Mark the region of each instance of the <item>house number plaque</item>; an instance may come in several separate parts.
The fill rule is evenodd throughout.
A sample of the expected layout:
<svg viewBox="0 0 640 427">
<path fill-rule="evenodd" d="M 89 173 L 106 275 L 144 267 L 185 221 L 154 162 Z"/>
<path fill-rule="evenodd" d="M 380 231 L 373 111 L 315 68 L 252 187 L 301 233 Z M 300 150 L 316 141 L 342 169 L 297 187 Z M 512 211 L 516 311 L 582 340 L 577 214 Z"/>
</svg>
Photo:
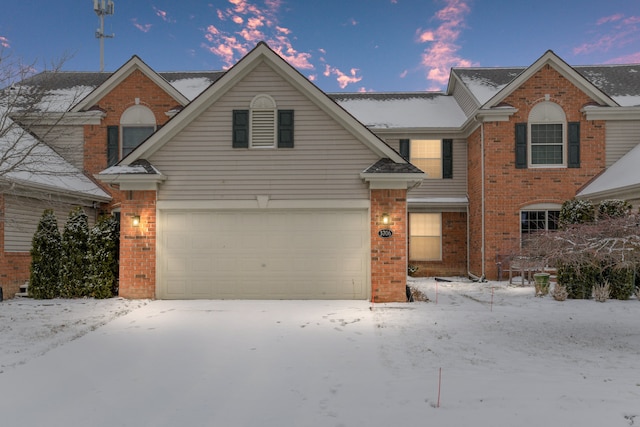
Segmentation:
<svg viewBox="0 0 640 427">
<path fill-rule="evenodd" d="M 392 236 L 392 230 L 388 229 L 382 229 L 378 231 L 378 235 L 383 238 L 387 238 Z"/>
</svg>

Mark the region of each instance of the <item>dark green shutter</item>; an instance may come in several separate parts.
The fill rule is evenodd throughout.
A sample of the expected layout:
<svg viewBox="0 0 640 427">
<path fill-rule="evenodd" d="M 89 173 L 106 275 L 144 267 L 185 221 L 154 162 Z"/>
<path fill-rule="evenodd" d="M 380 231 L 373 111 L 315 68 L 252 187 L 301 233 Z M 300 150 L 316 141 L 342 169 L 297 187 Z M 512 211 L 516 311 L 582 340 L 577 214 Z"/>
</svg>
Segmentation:
<svg viewBox="0 0 640 427">
<path fill-rule="evenodd" d="M 233 110 L 233 120 L 232 131 L 233 135 L 232 148 L 248 148 L 249 144 L 249 110 Z"/>
<path fill-rule="evenodd" d="M 294 148 L 294 110 L 278 110 L 278 148 Z"/>
<path fill-rule="evenodd" d="M 453 179 L 453 145 L 452 147 L 453 139 L 442 139 L 442 179 Z"/>
<path fill-rule="evenodd" d="M 568 122 L 568 168 L 580 168 L 580 122 Z"/>
<path fill-rule="evenodd" d="M 516 168 L 520 169 L 527 168 L 527 123 L 515 123 L 515 156 Z"/>
<path fill-rule="evenodd" d="M 107 126 L 107 166 L 111 166 L 117 163 L 119 159 L 119 126 Z"/>
<path fill-rule="evenodd" d="M 401 156 L 405 159 L 409 161 L 410 157 L 410 140 L 408 139 L 401 139 L 400 141 L 399 148 L 399 152 Z"/>
</svg>

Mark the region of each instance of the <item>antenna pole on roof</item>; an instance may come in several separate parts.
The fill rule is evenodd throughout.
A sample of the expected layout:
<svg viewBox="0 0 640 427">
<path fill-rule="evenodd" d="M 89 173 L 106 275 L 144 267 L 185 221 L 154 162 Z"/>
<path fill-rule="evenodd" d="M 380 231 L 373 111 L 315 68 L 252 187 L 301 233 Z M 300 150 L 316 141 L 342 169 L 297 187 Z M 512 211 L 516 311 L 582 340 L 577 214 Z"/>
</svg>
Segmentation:
<svg viewBox="0 0 640 427">
<path fill-rule="evenodd" d="M 114 4 L 112 0 L 93 0 L 94 7 L 94 11 L 98 16 L 100 20 L 100 28 L 96 30 L 95 36 L 100 39 L 100 72 L 104 71 L 104 38 L 112 38 L 116 35 L 112 34 L 104 34 L 104 19 L 105 15 L 113 15 L 114 11 Z"/>
</svg>

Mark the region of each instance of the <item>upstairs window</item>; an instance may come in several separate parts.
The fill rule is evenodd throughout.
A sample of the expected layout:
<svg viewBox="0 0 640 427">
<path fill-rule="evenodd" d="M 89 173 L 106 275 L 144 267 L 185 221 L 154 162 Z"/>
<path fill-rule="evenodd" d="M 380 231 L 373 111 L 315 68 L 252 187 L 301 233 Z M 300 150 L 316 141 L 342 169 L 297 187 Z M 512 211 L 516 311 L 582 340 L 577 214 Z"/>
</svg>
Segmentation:
<svg viewBox="0 0 640 427">
<path fill-rule="evenodd" d="M 141 105 L 134 105 L 125 110 L 120 119 L 120 126 L 109 126 L 107 132 L 108 141 L 107 146 L 108 166 L 111 166 L 130 153 L 147 138 L 154 133 L 157 127 L 154 113 L 148 107 Z"/>
<path fill-rule="evenodd" d="M 566 116 L 563 110 L 559 105 L 549 101 L 545 101 L 538 104 L 532 109 L 528 117 L 528 123 L 516 123 L 516 168 L 563 167 L 580 167 L 580 141 L 579 122 L 566 123 Z"/>
<path fill-rule="evenodd" d="M 423 139 L 404 139 L 400 141 L 400 154 L 414 165 L 427 174 L 427 179 L 451 179 L 453 176 L 453 170 L 452 139 L 439 140 Z"/>
<path fill-rule="evenodd" d="M 256 95 L 250 104 L 250 110 L 233 110 L 233 148 L 294 148 L 294 110 L 278 110 L 274 99 L 268 95 Z"/>
</svg>

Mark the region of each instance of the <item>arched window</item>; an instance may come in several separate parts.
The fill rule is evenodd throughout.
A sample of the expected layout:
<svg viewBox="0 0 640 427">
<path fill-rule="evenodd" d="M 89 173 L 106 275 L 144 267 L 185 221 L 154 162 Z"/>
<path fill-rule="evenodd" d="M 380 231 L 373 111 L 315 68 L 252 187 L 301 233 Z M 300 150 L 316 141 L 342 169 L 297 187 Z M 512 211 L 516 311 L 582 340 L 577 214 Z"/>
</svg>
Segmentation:
<svg viewBox="0 0 640 427">
<path fill-rule="evenodd" d="M 121 117 L 120 122 L 121 145 L 120 149 L 121 153 L 121 157 L 125 157 L 156 130 L 156 123 L 155 116 L 151 110 L 147 107 L 142 105 L 134 105 L 125 110 Z"/>
<path fill-rule="evenodd" d="M 566 116 L 562 108 L 558 104 L 548 101 L 537 104 L 531 111 L 528 118 L 529 132 L 528 156 L 530 167 L 542 167 L 567 166 L 566 133 Z"/>
</svg>

